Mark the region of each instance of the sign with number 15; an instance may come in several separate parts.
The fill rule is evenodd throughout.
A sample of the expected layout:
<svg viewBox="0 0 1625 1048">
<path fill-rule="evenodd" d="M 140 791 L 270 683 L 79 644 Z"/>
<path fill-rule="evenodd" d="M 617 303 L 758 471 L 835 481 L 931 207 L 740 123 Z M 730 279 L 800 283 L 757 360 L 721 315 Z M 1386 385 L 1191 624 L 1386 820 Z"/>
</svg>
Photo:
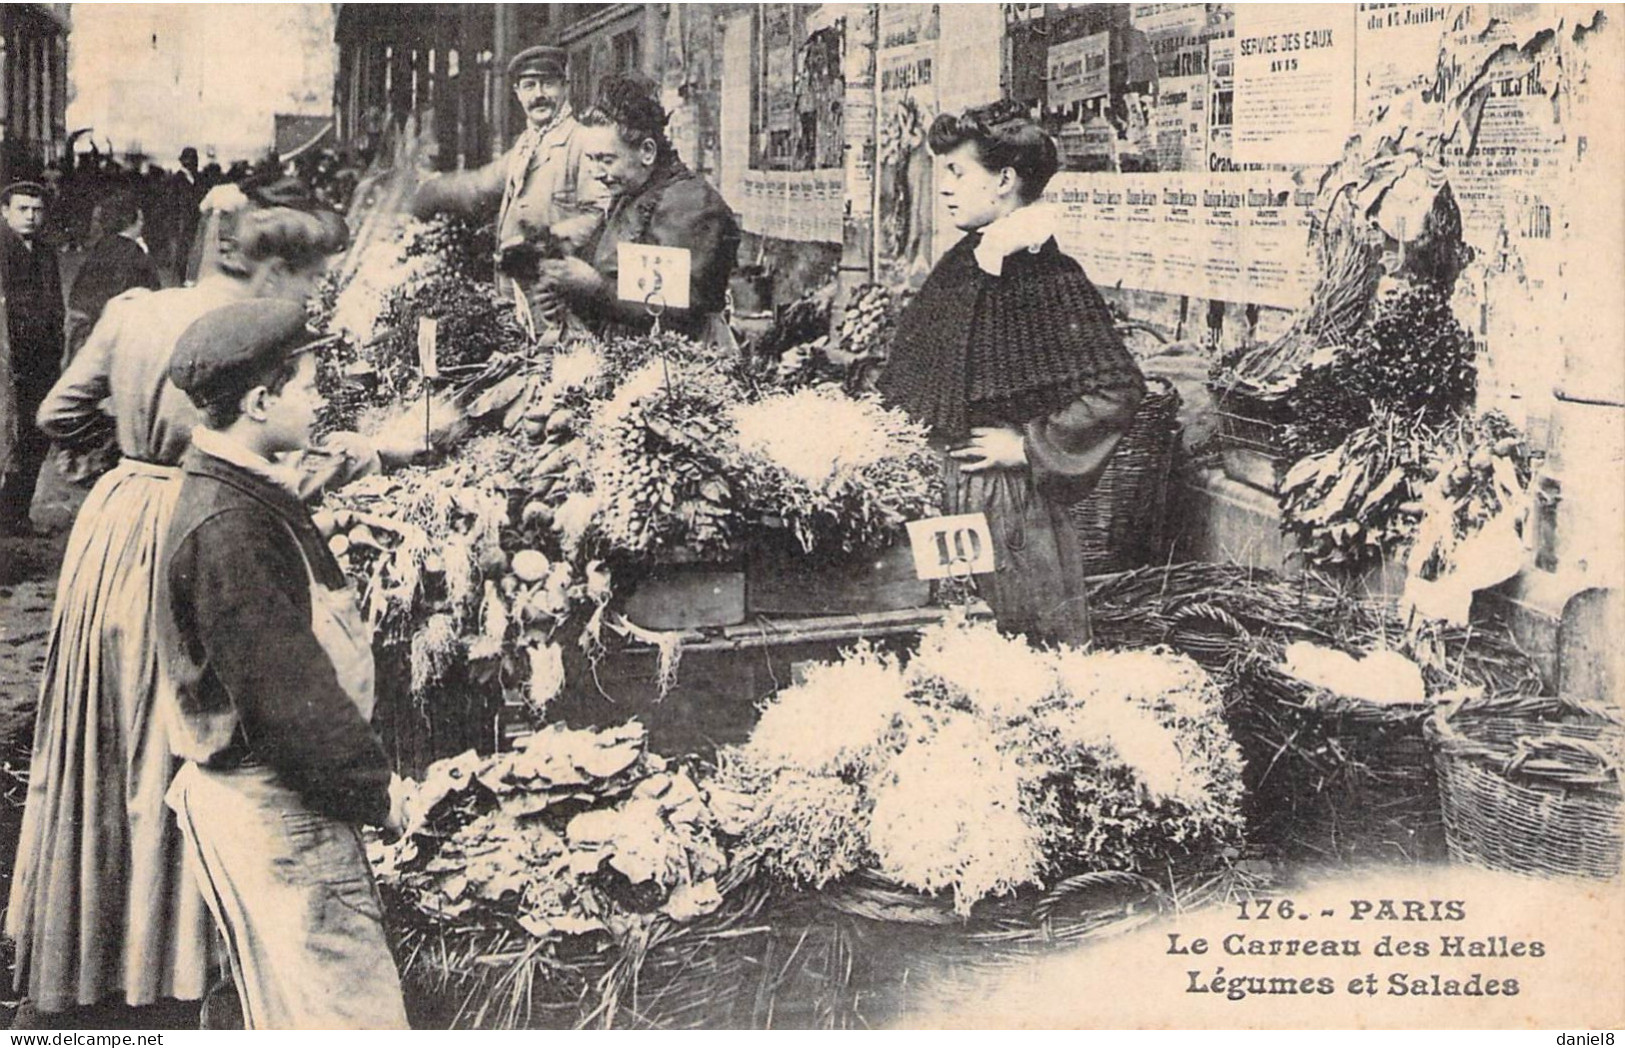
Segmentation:
<svg viewBox="0 0 1625 1048">
<path fill-rule="evenodd" d="M 688 309 L 690 305 L 691 253 L 686 249 L 623 242 L 617 245 L 617 294 L 621 300 L 646 304 L 658 308 Z"/>
<path fill-rule="evenodd" d="M 907 524 L 917 577 L 926 580 L 990 573 L 996 569 L 993 538 L 985 514 L 975 513 L 924 519 Z"/>
</svg>

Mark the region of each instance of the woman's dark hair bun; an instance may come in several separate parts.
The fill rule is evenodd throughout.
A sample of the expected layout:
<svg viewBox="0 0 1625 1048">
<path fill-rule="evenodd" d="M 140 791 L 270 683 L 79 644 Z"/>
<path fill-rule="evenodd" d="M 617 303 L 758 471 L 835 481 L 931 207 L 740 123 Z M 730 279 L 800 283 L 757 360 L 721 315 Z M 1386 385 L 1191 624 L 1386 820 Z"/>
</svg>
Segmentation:
<svg viewBox="0 0 1625 1048">
<path fill-rule="evenodd" d="M 966 142 L 974 143 L 979 162 L 991 172 L 1011 168 L 1020 180 L 1019 194 L 1024 203 L 1032 203 L 1041 197 L 1049 181 L 1059 169 L 1058 151 L 1054 140 L 1031 118 L 1023 105 L 1012 100 L 1001 100 L 984 106 L 967 109 L 959 114 L 944 114 L 937 117 L 930 128 L 928 140 L 933 153 L 941 155 L 958 148 Z"/>
</svg>

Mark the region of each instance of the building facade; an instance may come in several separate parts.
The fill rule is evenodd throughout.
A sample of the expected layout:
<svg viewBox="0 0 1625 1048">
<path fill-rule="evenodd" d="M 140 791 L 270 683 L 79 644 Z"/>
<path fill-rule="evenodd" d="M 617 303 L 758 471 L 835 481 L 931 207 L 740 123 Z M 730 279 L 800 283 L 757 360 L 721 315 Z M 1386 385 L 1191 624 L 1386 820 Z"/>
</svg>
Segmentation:
<svg viewBox="0 0 1625 1048">
<path fill-rule="evenodd" d="M 69 27 L 68 4 L 17 3 L 0 5 L 0 80 L 4 89 L 4 103 L 0 113 L 0 164 L 4 165 L 6 181 L 38 175 L 49 165 L 60 160 L 67 141 L 66 110 L 68 95 L 67 67 Z"/>
</svg>

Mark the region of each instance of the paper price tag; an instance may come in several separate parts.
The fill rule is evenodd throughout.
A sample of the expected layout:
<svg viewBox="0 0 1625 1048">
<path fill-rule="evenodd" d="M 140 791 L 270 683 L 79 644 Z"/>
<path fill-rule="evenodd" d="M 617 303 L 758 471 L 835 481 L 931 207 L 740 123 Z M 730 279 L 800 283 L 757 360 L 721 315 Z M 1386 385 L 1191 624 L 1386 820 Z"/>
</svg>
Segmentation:
<svg viewBox="0 0 1625 1048">
<path fill-rule="evenodd" d="M 656 308 L 688 309 L 690 304 L 691 252 L 685 249 L 622 242 L 617 246 L 618 266 L 618 297 L 626 301 L 648 304 Z"/>
<path fill-rule="evenodd" d="M 917 577 L 926 580 L 990 573 L 996 569 L 992 534 L 985 514 L 975 513 L 932 518 L 911 522 L 907 526 Z"/>
<path fill-rule="evenodd" d="M 440 378 L 437 356 L 437 341 L 438 323 L 435 318 L 420 316 L 417 327 L 417 348 L 421 372 L 427 378 Z"/>
</svg>

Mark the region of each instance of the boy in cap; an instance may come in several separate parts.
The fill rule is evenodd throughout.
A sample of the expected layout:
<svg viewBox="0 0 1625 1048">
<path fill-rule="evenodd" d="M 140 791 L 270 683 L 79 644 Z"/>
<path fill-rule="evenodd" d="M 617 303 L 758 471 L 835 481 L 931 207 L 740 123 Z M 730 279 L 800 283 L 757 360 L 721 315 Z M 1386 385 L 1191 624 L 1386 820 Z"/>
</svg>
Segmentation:
<svg viewBox="0 0 1625 1048">
<path fill-rule="evenodd" d="M 578 124 L 568 100 L 567 55 L 561 48 L 537 45 L 515 54 L 506 72 L 515 97 L 525 113 L 527 126 L 506 154 L 477 171 L 439 175 L 422 184 L 414 200 L 413 212 L 421 217 L 444 211 L 483 217 L 497 206 L 496 232 L 499 251 L 509 252 L 555 240 L 568 249 L 581 245 L 598 225 L 603 192 L 593 180 L 579 177 L 583 157 Z"/>
<path fill-rule="evenodd" d="M 248 1029 L 406 1028 L 400 982 L 384 932 L 381 906 L 357 827 L 371 824 L 398 835 L 403 819 L 387 758 L 370 725 L 374 684 L 370 640 L 340 570 L 308 513 L 274 460 L 307 447 L 322 399 L 315 386 L 315 363 L 301 305 L 256 298 L 222 307 L 196 320 L 180 339 L 170 363 L 170 378 L 204 414 L 187 457 L 159 576 L 159 630 L 163 664 L 173 679 L 178 703 L 171 748 L 187 761 L 168 792 L 206 899 L 227 944 Z"/>
</svg>

